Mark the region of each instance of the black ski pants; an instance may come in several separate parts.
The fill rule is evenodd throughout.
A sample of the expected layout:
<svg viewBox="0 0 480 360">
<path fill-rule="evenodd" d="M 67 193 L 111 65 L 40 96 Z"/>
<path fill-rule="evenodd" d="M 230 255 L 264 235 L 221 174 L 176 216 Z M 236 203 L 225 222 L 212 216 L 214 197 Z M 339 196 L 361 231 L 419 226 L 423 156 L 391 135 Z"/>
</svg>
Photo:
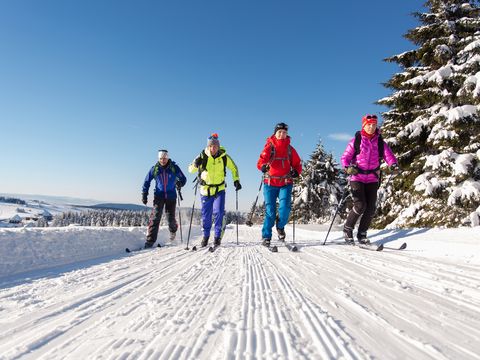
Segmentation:
<svg viewBox="0 0 480 360">
<path fill-rule="evenodd" d="M 353 202 L 353 206 L 348 215 L 344 226 L 353 230 L 358 219 L 361 216 L 358 232 L 366 232 L 371 224 L 376 208 L 377 192 L 379 184 L 377 182 L 373 183 L 366 183 L 351 181 L 350 184 Z"/>
<path fill-rule="evenodd" d="M 167 199 L 158 197 L 154 197 L 152 213 L 150 215 L 147 234 L 147 243 L 155 243 L 157 239 L 160 221 L 163 213 L 163 209 L 165 208 L 170 233 L 171 232 L 176 232 L 178 227 L 175 217 L 176 199 Z"/>
</svg>

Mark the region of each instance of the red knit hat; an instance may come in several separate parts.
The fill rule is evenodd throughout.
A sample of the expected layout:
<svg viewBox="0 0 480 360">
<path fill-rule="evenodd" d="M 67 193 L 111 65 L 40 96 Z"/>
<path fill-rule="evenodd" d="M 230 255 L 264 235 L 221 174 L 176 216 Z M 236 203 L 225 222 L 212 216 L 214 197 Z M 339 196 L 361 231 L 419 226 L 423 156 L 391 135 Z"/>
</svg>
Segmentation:
<svg viewBox="0 0 480 360">
<path fill-rule="evenodd" d="M 372 115 L 368 114 L 364 116 L 363 115 L 362 122 L 362 129 L 363 129 L 365 125 L 369 124 L 373 124 L 377 125 L 378 123 L 378 119 L 376 115 Z"/>
</svg>

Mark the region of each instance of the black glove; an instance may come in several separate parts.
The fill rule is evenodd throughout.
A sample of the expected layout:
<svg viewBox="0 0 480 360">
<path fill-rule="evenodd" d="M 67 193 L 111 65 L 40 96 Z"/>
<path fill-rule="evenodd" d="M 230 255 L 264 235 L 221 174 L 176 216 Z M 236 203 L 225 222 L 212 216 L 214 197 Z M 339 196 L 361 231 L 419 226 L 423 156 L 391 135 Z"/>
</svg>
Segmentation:
<svg viewBox="0 0 480 360">
<path fill-rule="evenodd" d="M 391 173 L 395 174 L 399 174 L 401 171 L 398 165 L 399 164 L 393 163 L 395 164 L 390 165 L 389 169 Z"/>
<path fill-rule="evenodd" d="M 234 182 L 234 186 L 236 190 L 237 191 L 241 189 L 242 187 L 239 181 L 240 180 L 235 180 Z"/>
<path fill-rule="evenodd" d="M 346 174 L 350 175 L 354 175 L 358 174 L 358 168 L 354 165 L 349 165 L 351 166 L 345 167 L 345 170 L 344 168 Z"/>
<path fill-rule="evenodd" d="M 292 170 L 291 168 L 290 175 L 292 178 L 296 178 L 300 175 L 299 174 L 297 170 L 293 168 Z"/>
<path fill-rule="evenodd" d="M 142 193 L 142 202 L 145 206 L 147 204 L 148 200 L 147 201 L 148 194 L 146 193 Z"/>
<path fill-rule="evenodd" d="M 202 160 L 200 157 L 197 157 L 194 161 L 194 166 L 197 168 L 199 168 L 201 164 Z"/>
<path fill-rule="evenodd" d="M 183 185 L 182 184 L 180 180 L 177 180 L 175 184 L 176 188 L 179 190 L 181 189 Z"/>
<path fill-rule="evenodd" d="M 267 173 L 268 172 L 270 168 L 269 164 L 264 164 L 263 166 L 262 164 L 261 170 L 263 173 Z"/>
</svg>

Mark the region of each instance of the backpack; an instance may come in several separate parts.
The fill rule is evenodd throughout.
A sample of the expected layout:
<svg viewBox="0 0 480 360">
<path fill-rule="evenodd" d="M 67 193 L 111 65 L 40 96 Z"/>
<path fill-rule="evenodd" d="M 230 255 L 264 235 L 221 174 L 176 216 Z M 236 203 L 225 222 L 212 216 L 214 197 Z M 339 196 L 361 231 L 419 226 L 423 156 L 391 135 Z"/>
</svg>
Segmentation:
<svg viewBox="0 0 480 360">
<path fill-rule="evenodd" d="M 154 166 L 153 177 L 156 178 L 158 174 L 160 166 L 161 166 L 159 162 L 157 162 Z M 176 170 L 174 165 L 172 161 L 170 160 L 169 160 L 170 162 L 169 167 L 173 175 L 176 176 Z"/>
<path fill-rule="evenodd" d="M 378 134 L 378 146 L 379 162 L 379 166 L 380 166 L 382 159 L 383 161 L 384 153 L 384 141 L 381 135 L 382 134 Z M 362 138 L 361 135 L 361 131 L 357 131 L 355 134 L 354 146 L 355 152 L 355 158 L 359 153 L 360 155 L 360 146 Z"/>
<path fill-rule="evenodd" d="M 291 168 L 291 162 L 292 164 L 291 158 L 292 160 L 292 153 L 291 146 L 289 143 L 288 148 L 288 153 L 286 158 L 282 158 L 276 157 L 276 150 L 274 145 L 270 142 L 271 149 L 270 158 L 269 162 L 271 163 L 275 160 L 282 160 L 282 165 L 283 165 L 285 160 L 288 160 Z"/>
<path fill-rule="evenodd" d="M 207 164 L 208 160 L 208 156 L 206 154 L 204 150 L 203 149 L 199 156 L 201 159 L 202 160 L 200 165 L 198 169 L 199 170 L 199 174 L 206 169 Z M 224 168 L 224 176 L 226 176 L 227 157 L 226 153 L 225 156 L 222 157 Z"/>
</svg>

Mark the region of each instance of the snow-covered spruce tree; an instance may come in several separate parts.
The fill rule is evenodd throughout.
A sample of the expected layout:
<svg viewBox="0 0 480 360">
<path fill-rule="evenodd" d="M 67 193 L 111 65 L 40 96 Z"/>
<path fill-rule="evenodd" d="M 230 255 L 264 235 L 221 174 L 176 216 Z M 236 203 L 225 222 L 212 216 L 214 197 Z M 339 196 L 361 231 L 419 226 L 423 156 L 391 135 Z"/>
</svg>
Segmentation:
<svg viewBox="0 0 480 360">
<path fill-rule="evenodd" d="M 430 0 L 425 3 L 426 13 L 414 13 L 422 25 L 409 31 L 405 36 L 419 48 L 389 58 L 385 61 L 398 63 L 403 71 L 394 75 L 384 86 L 393 90 L 392 96 L 381 99 L 377 103 L 388 106 L 390 110 L 384 113 L 383 136 L 397 155 L 403 173 L 392 181 L 386 192 L 386 201 L 379 204 L 375 225 L 397 227 L 428 226 L 456 226 L 470 224 L 478 224 L 480 215 L 480 27 L 479 1 Z"/>
<path fill-rule="evenodd" d="M 340 174 L 339 165 L 334 159 L 331 153 L 327 154 L 321 141 L 319 141 L 309 160 L 303 166 L 303 170 L 298 182 L 294 187 L 295 200 L 294 201 L 292 214 L 298 223 L 323 223 L 328 221 L 335 210 L 337 205 L 340 200 L 346 181 Z"/>
</svg>

